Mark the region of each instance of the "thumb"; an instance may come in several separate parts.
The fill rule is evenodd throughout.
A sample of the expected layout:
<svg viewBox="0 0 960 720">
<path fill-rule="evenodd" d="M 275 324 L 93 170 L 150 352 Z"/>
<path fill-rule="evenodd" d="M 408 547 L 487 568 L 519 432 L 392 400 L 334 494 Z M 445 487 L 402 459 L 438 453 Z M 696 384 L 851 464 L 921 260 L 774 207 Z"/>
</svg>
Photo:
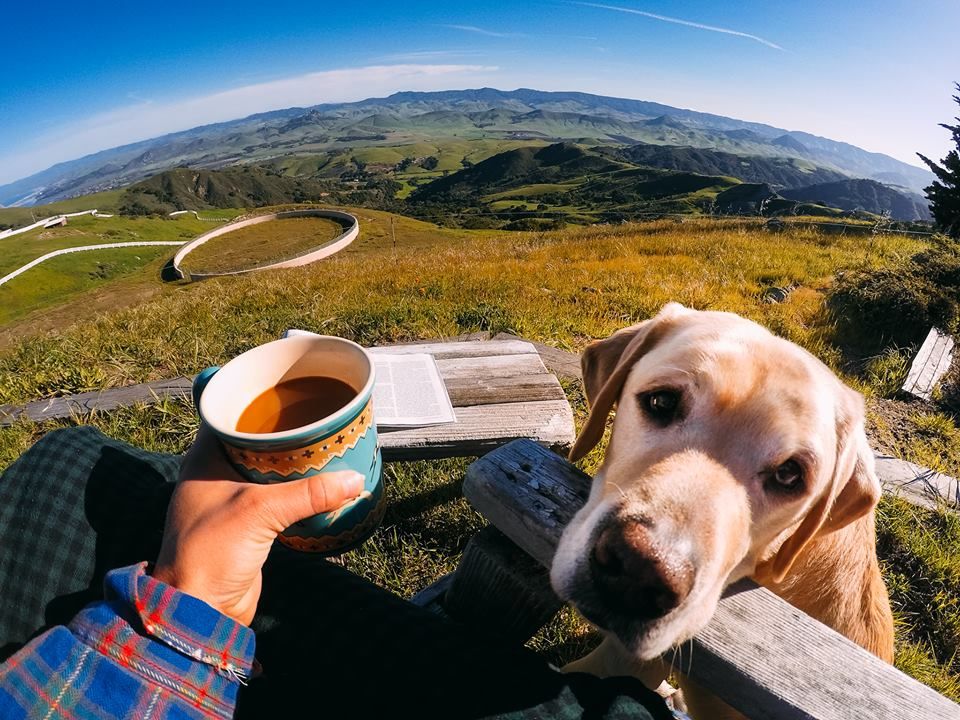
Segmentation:
<svg viewBox="0 0 960 720">
<path fill-rule="evenodd" d="M 359 496 L 364 487 L 364 475 L 353 471 L 340 471 L 320 474 L 298 480 L 262 486 L 264 514 L 274 530 L 278 532 L 303 519 L 316 514 L 334 510 L 351 500 Z"/>
</svg>

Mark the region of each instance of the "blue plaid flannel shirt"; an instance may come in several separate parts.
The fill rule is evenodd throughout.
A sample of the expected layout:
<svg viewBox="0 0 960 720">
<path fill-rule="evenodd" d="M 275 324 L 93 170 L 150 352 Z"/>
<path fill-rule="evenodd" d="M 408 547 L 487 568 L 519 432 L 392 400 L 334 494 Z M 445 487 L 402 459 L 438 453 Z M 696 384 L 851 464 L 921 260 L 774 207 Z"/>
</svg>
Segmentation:
<svg viewBox="0 0 960 720">
<path fill-rule="evenodd" d="M 5 720 L 36 717 L 99 720 L 103 718 L 148 718 L 158 720 L 219 717 L 232 718 L 238 687 L 252 667 L 255 642 L 253 631 L 222 614 L 205 603 L 147 575 L 144 563 L 110 572 L 105 579 L 105 599 L 82 610 L 67 627 L 55 627 L 32 641 L 0 667 L 0 716 Z"/>
</svg>

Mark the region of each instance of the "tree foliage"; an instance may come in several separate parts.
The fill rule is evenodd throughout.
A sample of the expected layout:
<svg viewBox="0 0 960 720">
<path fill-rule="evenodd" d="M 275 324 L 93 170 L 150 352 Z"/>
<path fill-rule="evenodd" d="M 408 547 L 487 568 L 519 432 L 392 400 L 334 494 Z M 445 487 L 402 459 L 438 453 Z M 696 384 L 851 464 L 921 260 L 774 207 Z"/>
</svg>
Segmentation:
<svg viewBox="0 0 960 720">
<path fill-rule="evenodd" d="M 918 153 L 919 157 L 925 162 L 937 178 L 931 185 L 925 188 L 926 196 L 930 200 L 932 213 L 937 224 L 945 233 L 954 238 L 960 238 L 960 117 L 956 117 L 957 125 L 941 123 L 941 127 L 951 131 L 956 148 L 949 151 L 939 164 Z M 960 95 L 954 95 L 953 99 L 960 105 Z M 960 83 L 956 83 L 955 87 L 960 93 Z"/>
</svg>

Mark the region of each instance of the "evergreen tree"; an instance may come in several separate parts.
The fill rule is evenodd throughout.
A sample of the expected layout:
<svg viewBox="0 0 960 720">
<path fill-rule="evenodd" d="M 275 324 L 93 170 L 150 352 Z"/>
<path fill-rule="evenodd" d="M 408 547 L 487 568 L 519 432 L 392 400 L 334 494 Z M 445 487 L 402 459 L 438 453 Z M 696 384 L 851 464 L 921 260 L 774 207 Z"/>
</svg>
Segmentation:
<svg viewBox="0 0 960 720">
<path fill-rule="evenodd" d="M 926 163 L 937 178 L 931 185 L 925 188 L 926 196 L 931 204 L 931 210 L 938 226 L 951 237 L 960 239 L 960 125 L 941 124 L 942 127 L 950 131 L 957 149 L 950 150 L 939 165 L 918 152 L 919 157 Z M 960 94 L 952 98 L 960 105 Z M 956 83 L 955 86 L 960 93 L 960 83 Z M 960 116 L 954 119 L 960 123 Z"/>
</svg>

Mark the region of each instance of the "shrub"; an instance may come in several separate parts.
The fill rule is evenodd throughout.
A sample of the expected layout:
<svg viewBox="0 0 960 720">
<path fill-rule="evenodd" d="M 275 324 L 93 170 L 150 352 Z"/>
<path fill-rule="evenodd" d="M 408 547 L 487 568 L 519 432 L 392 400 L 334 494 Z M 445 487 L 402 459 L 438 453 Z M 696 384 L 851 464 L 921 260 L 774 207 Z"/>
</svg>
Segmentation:
<svg viewBox="0 0 960 720">
<path fill-rule="evenodd" d="M 829 304 L 839 326 L 863 344 L 865 350 L 875 350 L 893 345 L 907 345 L 920 342 L 933 325 L 947 333 L 957 330 L 960 296 L 960 242 L 947 240 L 913 256 L 899 267 L 850 272 L 838 277 L 830 295 Z"/>
</svg>

